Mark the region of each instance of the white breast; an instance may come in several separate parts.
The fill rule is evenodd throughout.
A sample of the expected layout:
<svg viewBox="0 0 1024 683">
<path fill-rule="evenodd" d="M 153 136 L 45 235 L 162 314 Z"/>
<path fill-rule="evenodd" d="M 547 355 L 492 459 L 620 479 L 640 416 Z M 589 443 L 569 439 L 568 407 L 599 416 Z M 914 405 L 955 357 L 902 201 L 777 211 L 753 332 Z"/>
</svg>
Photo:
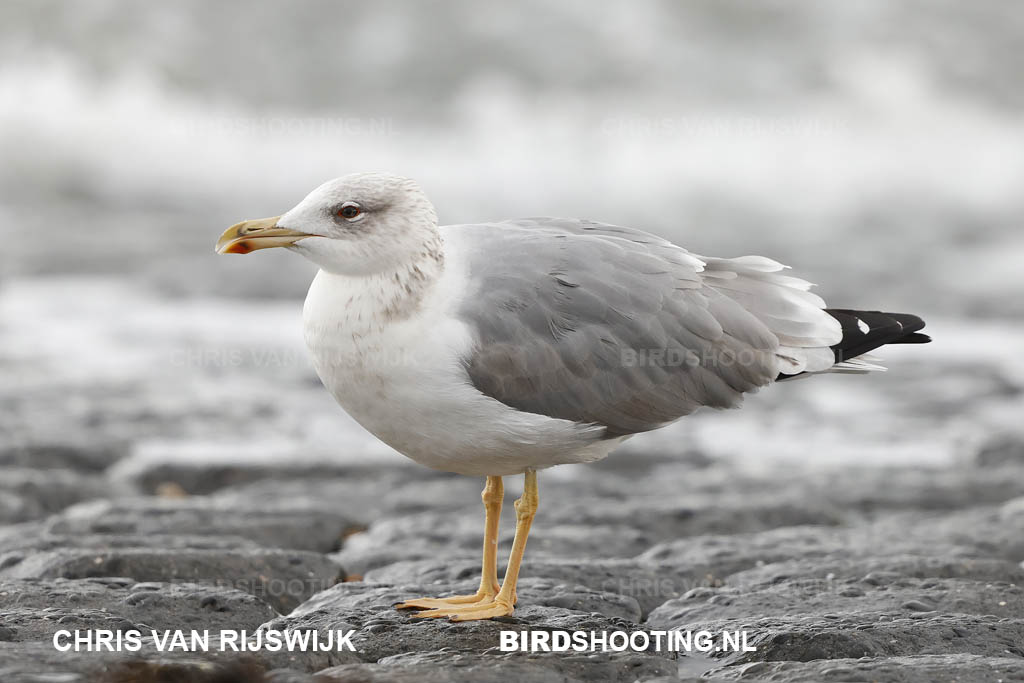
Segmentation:
<svg viewBox="0 0 1024 683">
<path fill-rule="evenodd" d="M 437 469 L 472 475 L 506 475 L 563 463 L 592 461 L 604 457 L 619 440 L 598 441 L 602 429 L 518 411 L 484 395 L 472 385 L 462 363 L 473 342 L 470 329 L 449 314 L 458 291 L 457 269 L 449 258 L 443 275 L 431 285 L 412 314 L 397 320 L 384 317 L 380 311 L 381 289 L 388 281 L 335 275 L 321 271 L 313 281 L 304 306 L 305 337 L 317 374 L 342 407 L 361 425 L 390 446 L 419 463 Z"/>
</svg>

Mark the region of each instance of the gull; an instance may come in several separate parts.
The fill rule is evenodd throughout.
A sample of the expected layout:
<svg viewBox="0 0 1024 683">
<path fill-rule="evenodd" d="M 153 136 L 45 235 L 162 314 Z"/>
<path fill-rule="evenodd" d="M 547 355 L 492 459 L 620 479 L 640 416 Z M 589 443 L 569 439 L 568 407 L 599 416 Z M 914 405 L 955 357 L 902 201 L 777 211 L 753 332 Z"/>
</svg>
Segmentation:
<svg viewBox="0 0 1024 683">
<path fill-rule="evenodd" d="M 781 380 L 830 372 L 860 373 L 883 369 L 866 353 L 885 344 L 928 342 L 921 319 L 914 315 L 828 308 L 806 281 L 783 273 L 785 266 L 766 257 L 713 258 L 698 255 L 641 230 L 578 219 L 533 218 L 440 227 L 433 204 L 413 180 L 385 173 L 360 173 L 325 182 L 282 216 L 240 222 L 222 233 L 216 252 L 239 254 L 278 246 L 297 252 L 319 266 L 303 306 L 304 335 L 316 372 L 335 399 L 358 423 L 394 449 L 424 466 L 460 474 L 487 477 L 482 495 L 485 520 L 481 581 L 476 594 L 406 600 L 395 607 L 417 610 L 413 616 L 467 621 L 512 615 L 526 540 L 538 506 L 537 471 L 555 465 L 598 461 L 632 435 L 664 427 L 702 407 L 737 408 L 745 394 Z M 524 492 L 515 503 L 516 529 L 504 580 L 498 583 L 496 554 L 504 475 L 525 475 Z"/>
</svg>

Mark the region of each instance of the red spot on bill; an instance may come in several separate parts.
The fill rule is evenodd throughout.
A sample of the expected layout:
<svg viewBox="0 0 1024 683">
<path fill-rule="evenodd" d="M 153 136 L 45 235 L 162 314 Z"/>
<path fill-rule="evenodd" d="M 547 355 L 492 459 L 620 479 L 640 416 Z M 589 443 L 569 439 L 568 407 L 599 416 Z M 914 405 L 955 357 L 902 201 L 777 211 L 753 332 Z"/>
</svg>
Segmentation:
<svg viewBox="0 0 1024 683">
<path fill-rule="evenodd" d="M 224 253 L 235 254 L 245 254 L 251 252 L 252 249 L 246 240 L 240 240 L 242 241 L 234 242 L 225 248 Z"/>
</svg>

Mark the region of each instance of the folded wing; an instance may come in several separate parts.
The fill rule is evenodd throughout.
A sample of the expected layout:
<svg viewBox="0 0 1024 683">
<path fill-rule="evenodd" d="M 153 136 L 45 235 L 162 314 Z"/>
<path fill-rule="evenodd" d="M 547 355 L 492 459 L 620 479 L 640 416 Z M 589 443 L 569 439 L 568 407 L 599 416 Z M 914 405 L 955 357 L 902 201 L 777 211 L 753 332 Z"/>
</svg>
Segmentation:
<svg viewBox="0 0 1024 683">
<path fill-rule="evenodd" d="M 489 224 L 445 227 L 442 234 L 461 257 L 470 287 L 458 305 L 457 316 L 468 325 L 477 342 L 464 362 L 469 379 L 480 392 L 519 410 L 578 422 L 604 425 L 608 437 L 652 430 L 703 407 L 726 408 L 740 404 L 743 394 L 785 376 L 830 370 L 837 362 L 833 347 L 843 341 L 843 322 L 824 310 L 825 305 L 805 281 L 783 274 L 783 265 L 759 256 L 726 259 L 699 257 L 657 236 L 631 229 L 580 220 L 540 218 Z"/>
</svg>

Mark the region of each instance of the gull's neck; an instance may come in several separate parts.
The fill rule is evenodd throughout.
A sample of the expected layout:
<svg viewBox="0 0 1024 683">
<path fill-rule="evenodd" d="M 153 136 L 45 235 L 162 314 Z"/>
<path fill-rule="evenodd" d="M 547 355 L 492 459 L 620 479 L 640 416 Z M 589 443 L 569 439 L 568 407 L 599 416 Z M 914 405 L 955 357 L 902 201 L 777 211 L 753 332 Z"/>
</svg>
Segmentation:
<svg viewBox="0 0 1024 683">
<path fill-rule="evenodd" d="M 316 319 L 338 331 L 356 336 L 381 331 L 389 325 L 412 317 L 419 311 L 426 296 L 443 273 L 445 264 L 443 247 L 440 235 L 435 233 L 429 241 L 410 258 L 392 268 L 366 275 L 346 275 L 319 270 L 307 297 L 305 311 L 308 322 L 316 324 Z"/>
</svg>

